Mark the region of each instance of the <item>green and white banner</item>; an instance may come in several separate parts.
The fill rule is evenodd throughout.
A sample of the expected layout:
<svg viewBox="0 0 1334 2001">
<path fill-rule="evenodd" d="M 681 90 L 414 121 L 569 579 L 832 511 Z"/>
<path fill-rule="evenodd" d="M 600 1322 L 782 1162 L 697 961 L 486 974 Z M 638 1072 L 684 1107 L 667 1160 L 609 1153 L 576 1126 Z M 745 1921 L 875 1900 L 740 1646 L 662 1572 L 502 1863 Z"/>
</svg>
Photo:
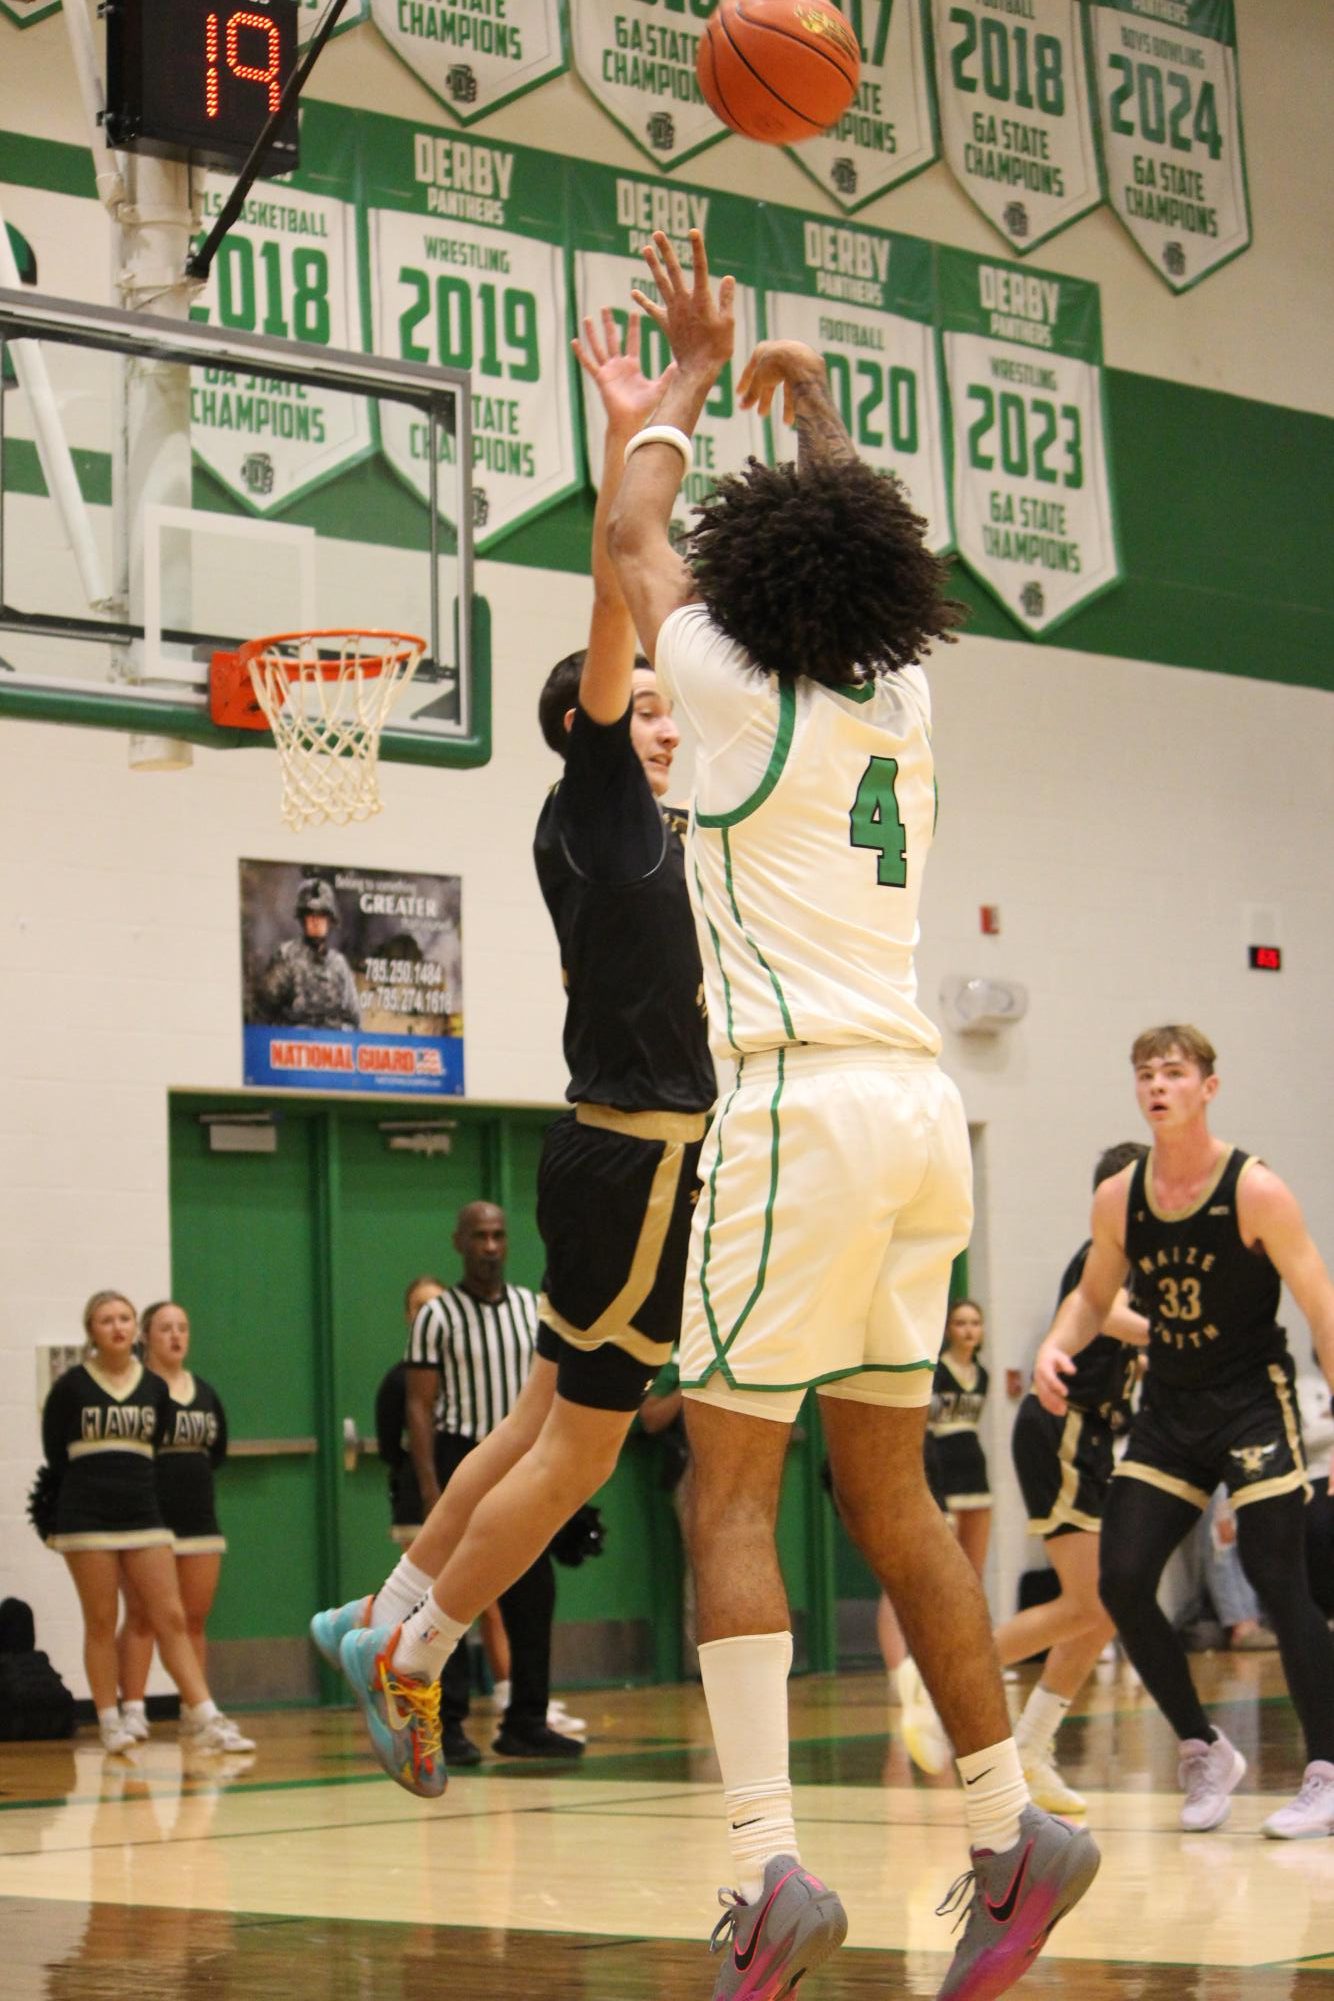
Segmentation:
<svg viewBox="0 0 1334 2001">
<path fill-rule="evenodd" d="M 644 153 L 663 169 L 670 169 L 728 135 L 726 129 L 707 105 L 697 83 L 694 58 L 706 22 L 718 0 L 570 0 L 573 66 L 591 95 Z"/>
<path fill-rule="evenodd" d="M 842 10 L 859 38 L 862 62 L 861 79 L 854 103 L 839 121 L 826 132 L 787 150 L 845 212 L 852 213 L 935 162 L 940 150 L 929 55 L 929 0 L 843 0 Z"/>
<path fill-rule="evenodd" d="M 449 111 L 465 125 L 483 117 L 510 99 L 533 90 L 569 67 L 561 0 L 369 0 L 371 18 L 387 43 Z"/>
<path fill-rule="evenodd" d="M 330 0 L 298 0 L 298 43 L 304 48 L 311 40 L 328 10 Z M 370 15 L 370 0 L 349 0 L 330 38 L 335 39 L 368 19 Z"/>
<path fill-rule="evenodd" d="M 940 246 L 937 251 L 937 283 L 953 437 L 953 503 L 958 550 L 968 566 L 1028 632 L 1043 635 L 1121 579 L 1108 450 L 1098 287 L 1087 283 Z"/>
<path fill-rule="evenodd" d="M 564 164 L 550 155 L 414 126 L 411 122 L 361 114 L 369 221 L 374 348 L 380 354 L 472 372 L 472 508 L 478 549 L 485 551 L 510 529 L 557 502 L 581 485 L 582 461 L 576 434 L 565 259 L 566 183 Z M 381 446 L 392 468 L 424 500 L 430 491 L 427 428 L 414 411 L 389 404 L 380 413 Z M 442 461 L 454 464 L 456 440 L 443 435 L 438 445 Z M 442 481 L 442 509 L 452 482 Z"/>
<path fill-rule="evenodd" d="M 764 210 L 765 324 L 768 337 L 803 341 L 825 357 L 831 392 L 862 458 L 902 480 L 916 508 L 929 521 L 929 546 L 940 552 L 952 543 L 937 353 L 934 251 L 929 242 L 783 209 Z M 774 418 L 778 457 L 791 457 L 795 447 Z"/>
<path fill-rule="evenodd" d="M 332 107 L 314 103 L 305 108 L 302 131 L 303 168 L 283 181 L 257 183 L 215 257 L 207 286 L 191 312 L 194 320 L 319 346 L 358 350 L 363 347 L 354 191 L 354 142 L 347 121 Z M 196 457 L 241 503 L 259 515 L 273 514 L 369 454 L 375 446 L 366 399 L 209 366 L 191 373 L 191 444 Z M 204 228 L 210 227 L 232 189 L 232 175 L 208 174 L 201 203 Z"/>
<path fill-rule="evenodd" d="M 673 518 L 681 530 L 689 524 L 691 508 L 711 491 L 720 475 L 740 470 L 748 456 L 766 458 L 765 422 L 737 405 L 734 382 L 759 335 L 754 204 L 733 196 L 655 180 L 589 164 L 572 165 L 571 232 L 574 246 L 575 306 L 579 321 L 610 305 L 624 327 L 632 286 L 657 297 L 640 251 L 654 229 L 664 229 L 689 268 L 688 230 L 696 226 L 707 234 L 711 271 L 737 279 L 735 357 L 717 381 L 694 432 L 694 464 L 680 487 Z M 591 385 L 584 384 L 584 421 L 588 460 L 594 484 L 600 484 L 605 426 L 601 403 Z M 658 327 L 644 318 L 643 350 L 646 372 L 654 376 L 666 367 L 671 353 Z"/>
<path fill-rule="evenodd" d="M 1080 0 L 933 0 L 938 97 L 944 157 L 971 199 L 1017 253 L 1022 256 L 1097 206 L 1103 198 Z"/>
<path fill-rule="evenodd" d="M 6 18 L 21 28 L 27 27 L 59 10 L 62 0 L 0 0 L 0 17 Z"/>
<path fill-rule="evenodd" d="M 1244 152 L 1233 0 L 1090 0 L 1100 130 L 1111 204 L 1143 253 L 1173 291 L 1184 291 L 1250 246 L 1251 230 Z"/>
</svg>

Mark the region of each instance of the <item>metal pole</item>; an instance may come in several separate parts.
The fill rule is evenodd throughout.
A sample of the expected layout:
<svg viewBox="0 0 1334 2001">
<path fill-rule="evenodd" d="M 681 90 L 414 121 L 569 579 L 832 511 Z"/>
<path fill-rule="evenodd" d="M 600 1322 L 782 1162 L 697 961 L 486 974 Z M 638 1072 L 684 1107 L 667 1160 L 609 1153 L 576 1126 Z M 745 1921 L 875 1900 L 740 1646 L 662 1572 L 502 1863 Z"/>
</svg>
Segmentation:
<svg viewBox="0 0 1334 2001">
<path fill-rule="evenodd" d="M 439 573 L 438 457 L 439 427 L 437 406 L 431 402 L 428 424 L 428 486 L 430 589 L 430 639 L 432 664 L 438 672 L 442 664 L 441 651 Z"/>
</svg>

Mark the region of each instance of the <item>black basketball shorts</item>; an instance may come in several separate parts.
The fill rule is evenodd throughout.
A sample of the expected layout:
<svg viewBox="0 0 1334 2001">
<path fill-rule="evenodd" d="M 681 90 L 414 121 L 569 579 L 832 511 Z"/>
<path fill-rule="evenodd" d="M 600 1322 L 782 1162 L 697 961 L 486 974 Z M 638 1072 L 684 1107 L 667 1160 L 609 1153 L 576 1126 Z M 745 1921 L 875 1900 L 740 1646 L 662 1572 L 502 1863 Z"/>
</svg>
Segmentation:
<svg viewBox="0 0 1334 2001">
<path fill-rule="evenodd" d="M 1224 1386 L 1204 1389 L 1153 1388 L 1151 1370 L 1144 1404 L 1132 1423 L 1126 1454 L 1116 1469 L 1117 1477 L 1134 1477 L 1204 1508 L 1219 1484 L 1224 1484 L 1235 1508 L 1296 1491 L 1311 1495 L 1292 1386 L 1294 1369 L 1289 1356 Z"/>
<path fill-rule="evenodd" d="M 1072 1408 L 1060 1417 L 1045 1410 L 1034 1393 L 1027 1394 L 1018 1408 L 1012 1434 L 1011 1455 L 1027 1511 L 1029 1534 L 1049 1539 L 1064 1534 L 1099 1531 L 1114 1466 L 1112 1432 L 1098 1417 Z"/>
<path fill-rule="evenodd" d="M 625 1111 L 583 1104 L 556 1121 L 546 1134 L 538 1175 L 537 1218 L 546 1253 L 538 1352 L 558 1364 L 558 1391 L 572 1402 L 614 1410 L 636 1408 L 679 1337 L 683 1289 L 705 1114 Z"/>
</svg>

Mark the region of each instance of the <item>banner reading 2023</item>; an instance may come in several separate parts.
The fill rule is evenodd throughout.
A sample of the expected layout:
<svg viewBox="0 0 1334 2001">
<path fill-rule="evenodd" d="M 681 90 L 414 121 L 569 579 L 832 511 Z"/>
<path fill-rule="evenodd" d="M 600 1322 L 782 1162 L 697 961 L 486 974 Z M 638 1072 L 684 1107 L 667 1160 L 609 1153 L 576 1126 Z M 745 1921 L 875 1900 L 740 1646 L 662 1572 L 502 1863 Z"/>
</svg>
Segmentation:
<svg viewBox="0 0 1334 2001">
<path fill-rule="evenodd" d="M 411 122 L 362 114 L 370 227 L 374 336 L 377 353 L 472 373 L 472 510 L 478 549 L 485 550 L 513 527 L 577 489 L 583 470 L 574 423 L 573 363 L 568 344 L 569 308 L 564 257 L 566 184 L 563 163 L 546 154 L 418 127 Z M 391 466 L 424 501 L 429 493 L 427 430 L 417 413 L 387 403 L 379 414 L 381 446 Z M 440 458 L 452 464 L 456 440 L 440 436 Z"/>
<path fill-rule="evenodd" d="M 952 543 L 935 338 L 934 248 L 926 241 L 783 209 L 765 208 L 765 327 L 768 337 L 802 341 L 825 358 L 831 394 L 861 457 L 899 479 L 928 523 L 928 546 L 940 552 Z M 779 457 L 792 456 L 793 445 L 779 440 Z"/>
<path fill-rule="evenodd" d="M 1049 631 L 1121 579 L 1108 453 L 1098 289 L 1091 284 L 940 246 L 937 251 L 937 282 L 953 436 L 953 498 L 957 547 L 962 558 L 1025 630 L 1036 635 Z"/>
<path fill-rule="evenodd" d="M 1090 19 L 1096 59 L 1099 117 L 1112 207 L 1142 251 L 1172 290 L 1182 292 L 1249 247 L 1251 231 L 1243 145 L 1233 0 L 1092 0 Z"/>
<path fill-rule="evenodd" d="M 944 155 L 952 171 L 975 204 L 1021 256 L 1098 205 L 1102 194 L 1080 0 L 933 0 L 938 98 Z"/>
</svg>

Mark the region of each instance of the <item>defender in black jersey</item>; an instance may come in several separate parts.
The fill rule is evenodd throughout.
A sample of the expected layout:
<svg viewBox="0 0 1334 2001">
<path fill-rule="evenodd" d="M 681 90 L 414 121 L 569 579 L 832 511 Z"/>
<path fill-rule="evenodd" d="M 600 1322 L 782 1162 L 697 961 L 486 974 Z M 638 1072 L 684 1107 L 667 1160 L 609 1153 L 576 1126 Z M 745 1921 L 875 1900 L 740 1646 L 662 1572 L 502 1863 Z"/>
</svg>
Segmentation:
<svg viewBox="0 0 1334 2001">
<path fill-rule="evenodd" d="M 1265 1822 L 1265 1834 L 1284 1839 L 1334 1832 L 1334 1643 L 1311 1595 L 1304 1552 L 1304 1504 L 1309 1487 L 1292 1395 L 1292 1366 L 1276 1315 L 1284 1282 L 1309 1320 L 1322 1369 L 1334 1385 L 1334 1289 L 1290 1191 L 1266 1165 L 1211 1136 L 1206 1113 L 1218 1087 L 1213 1047 L 1193 1026 L 1172 1025 L 1141 1034 L 1132 1051 L 1137 1097 L 1154 1137 L 1150 1157 L 1105 1182 L 1094 1197 L 1092 1245 L 1079 1284 L 1061 1308 L 1039 1359 L 1034 1385 L 1048 1411 L 1065 1411 L 1072 1356 L 1089 1344 L 1127 1271 L 1149 1322 L 1146 1391 L 1108 1500 L 1101 1554 L 1101 1594 L 1136 1668 L 1181 1740 L 1182 1827 L 1200 1832 L 1222 1824 L 1246 1761 L 1210 1723 L 1193 1688 L 1186 1654 L 1156 1601 L 1163 1566 L 1222 1481 L 1236 1507 L 1239 1554 L 1249 1579 L 1271 1615 L 1292 1698 L 1306 1738 L 1308 1762 L 1299 1796 Z"/>
</svg>

